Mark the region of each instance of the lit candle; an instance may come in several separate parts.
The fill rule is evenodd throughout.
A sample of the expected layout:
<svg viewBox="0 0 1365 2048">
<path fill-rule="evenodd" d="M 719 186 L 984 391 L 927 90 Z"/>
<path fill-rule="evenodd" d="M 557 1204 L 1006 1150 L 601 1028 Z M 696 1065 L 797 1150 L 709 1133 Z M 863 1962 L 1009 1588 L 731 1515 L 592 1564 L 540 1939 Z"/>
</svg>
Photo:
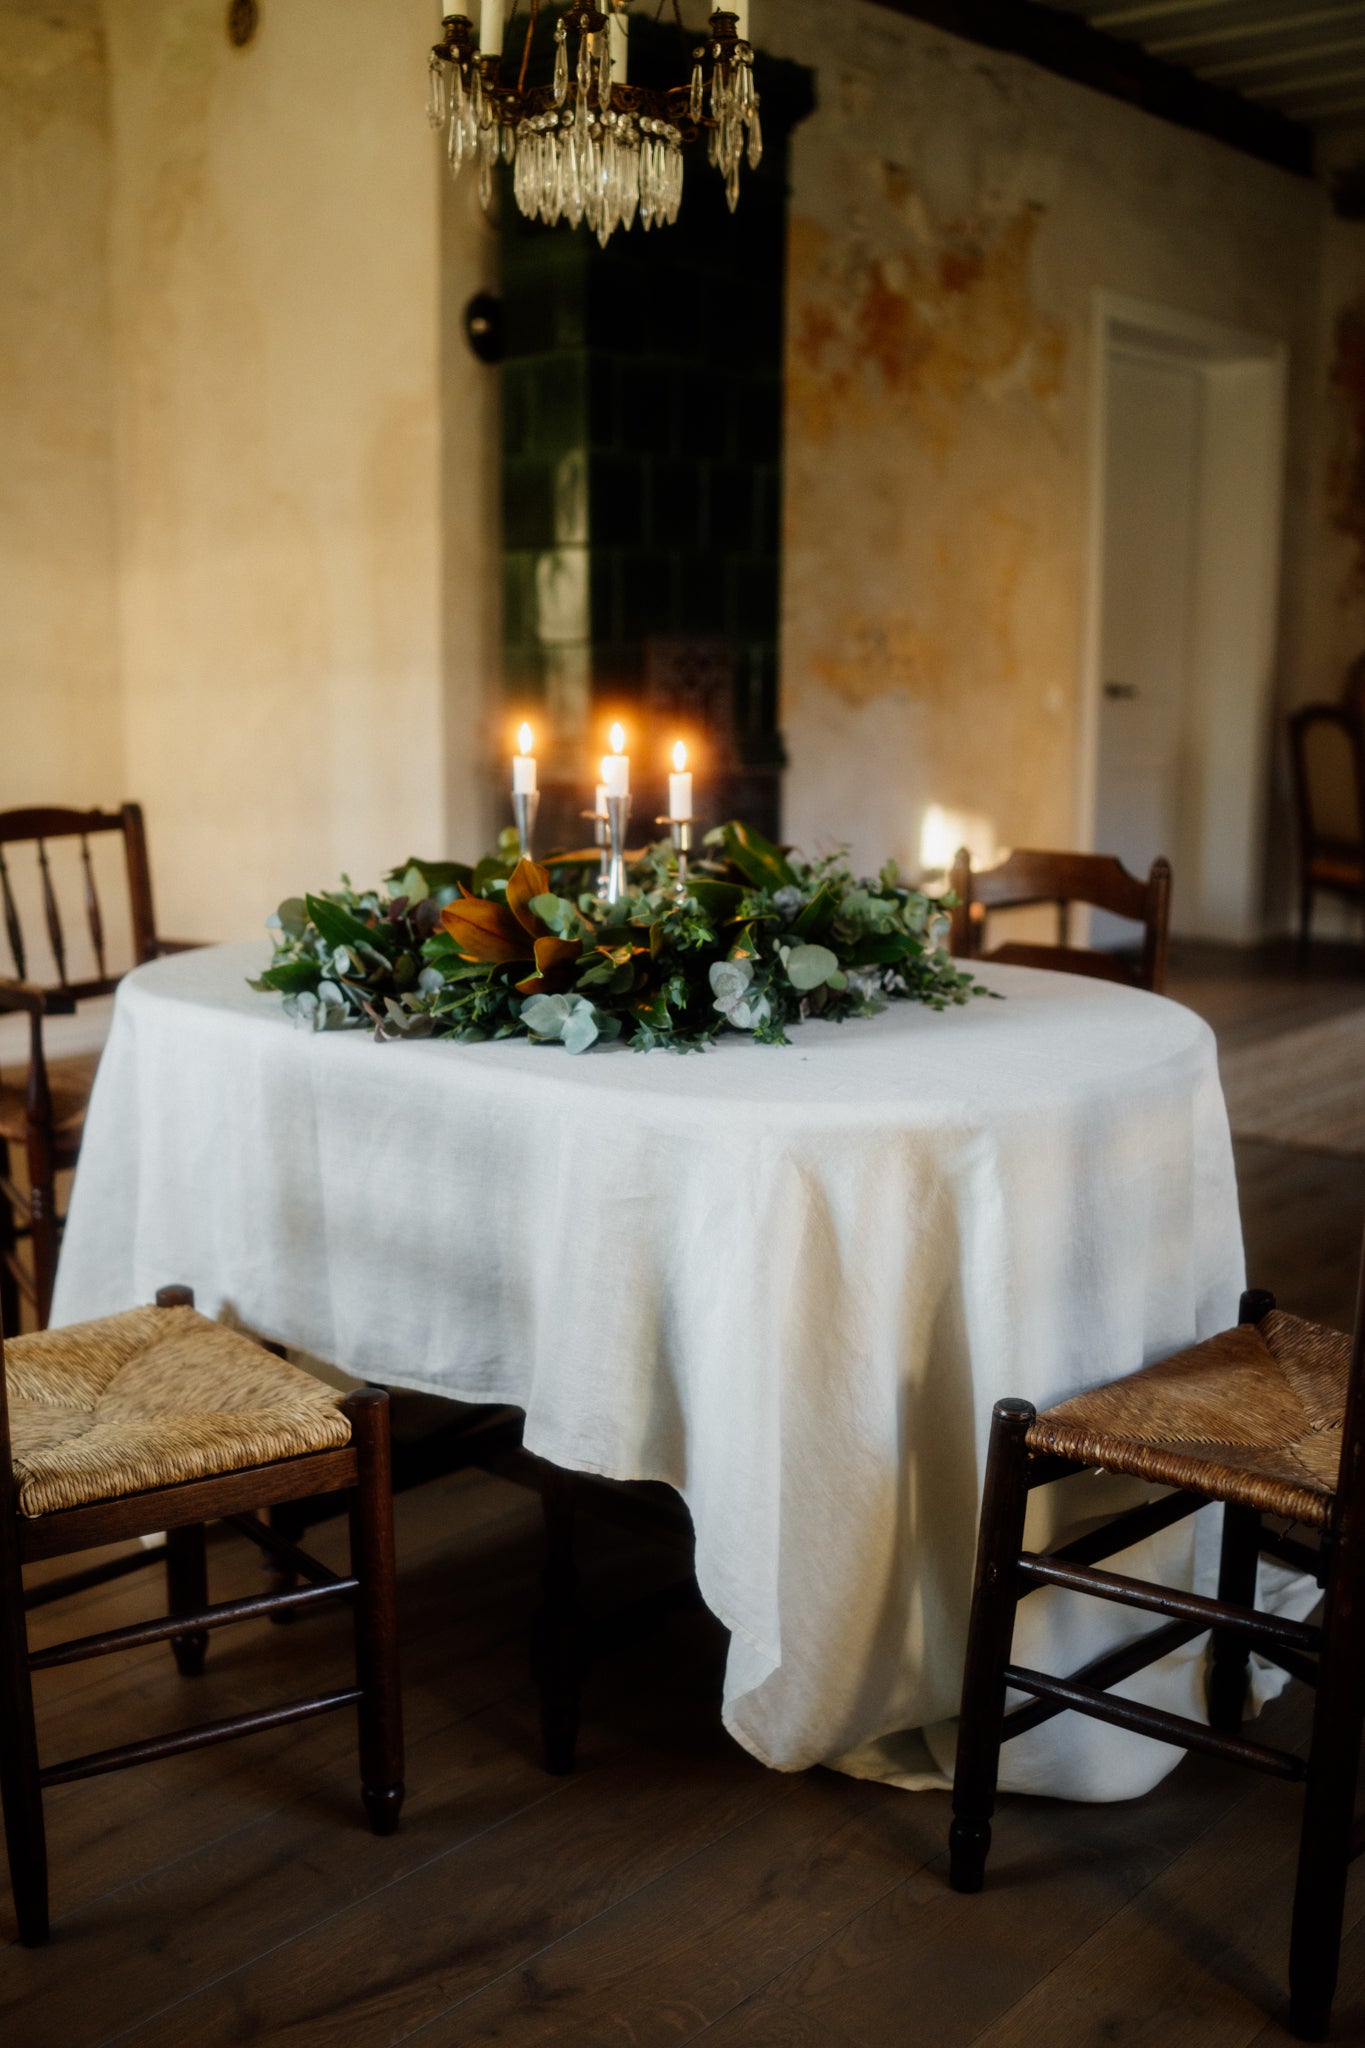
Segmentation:
<svg viewBox="0 0 1365 2048">
<path fill-rule="evenodd" d="M 500 56 L 503 46 L 504 14 L 504 0 L 481 0 L 479 48 L 482 55 Z"/>
<path fill-rule="evenodd" d="M 618 723 L 613 725 L 610 735 L 611 753 L 603 757 L 601 765 L 602 782 L 607 797 L 625 797 L 629 795 L 629 758 L 624 754 L 625 736 L 622 726 Z"/>
<path fill-rule="evenodd" d="M 627 22 L 623 4 L 609 4 L 608 11 L 609 35 L 612 63 L 613 81 L 619 85 L 628 81 L 628 51 L 629 43 Z"/>
<path fill-rule="evenodd" d="M 673 748 L 673 771 L 669 777 L 669 815 L 672 820 L 679 821 L 691 820 L 692 814 L 692 774 L 686 767 L 687 751 L 683 742 L 679 741 Z"/>
<path fill-rule="evenodd" d="M 532 752 L 533 734 L 529 724 L 523 723 L 520 728 L 518 738 L 520 753 L 513 758 L 513 795 L 532 795 L 537 793 L 537 763 Z"/>
</svg>

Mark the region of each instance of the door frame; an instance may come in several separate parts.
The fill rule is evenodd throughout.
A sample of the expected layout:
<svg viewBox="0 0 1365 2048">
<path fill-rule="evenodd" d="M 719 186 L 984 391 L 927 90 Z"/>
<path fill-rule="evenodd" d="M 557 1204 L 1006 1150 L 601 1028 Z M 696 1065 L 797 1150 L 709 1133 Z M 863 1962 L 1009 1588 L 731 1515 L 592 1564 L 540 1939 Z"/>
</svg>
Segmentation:
<svg viewBox="0 0 1365 2048">
<path fill-rule="evenodd" d="M 1099 770 L 1109 363 L 1116 349 L 1182 363 L 1201 373 L 1203 421 L 1198 459 L 1197 534 L 1186 732 L 1190 771 L 1181 785 L 1186 802 L 1179 844 L 1168 850 L 1176 867 L 1176 912 L 1181 933 L 1249 944 L 1262 934 L 1267 789 L 1278 631 L 1283 518 L 1288 350 L 1280 339 L 1104 290 L 1095 294 L 1093 314 L 1089 502 L 1076 805 L 1079 845 L 1095 850 Z"/>
</svg>

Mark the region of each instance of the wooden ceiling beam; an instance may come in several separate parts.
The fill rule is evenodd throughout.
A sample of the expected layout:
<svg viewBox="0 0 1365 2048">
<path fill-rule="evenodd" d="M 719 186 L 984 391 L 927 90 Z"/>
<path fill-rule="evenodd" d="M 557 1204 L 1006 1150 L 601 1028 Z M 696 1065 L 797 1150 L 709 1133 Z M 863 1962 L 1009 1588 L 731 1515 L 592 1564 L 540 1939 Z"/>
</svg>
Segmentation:
<svg viewBox="0 0 1365 2048">
<path fill-rule="evenodd" d="M 1147 53 L 1138 44 L 1099 31 L 1080 17 L 1031 0 L 876 0 L 876 4 L 977 44 L 1024 58 L 1047 70 L 1185 128 L 1199 132 L 1279 168 L 1307 177 L 1314 174 L 1314 140 L 1311 128 Z"/>
</svg>

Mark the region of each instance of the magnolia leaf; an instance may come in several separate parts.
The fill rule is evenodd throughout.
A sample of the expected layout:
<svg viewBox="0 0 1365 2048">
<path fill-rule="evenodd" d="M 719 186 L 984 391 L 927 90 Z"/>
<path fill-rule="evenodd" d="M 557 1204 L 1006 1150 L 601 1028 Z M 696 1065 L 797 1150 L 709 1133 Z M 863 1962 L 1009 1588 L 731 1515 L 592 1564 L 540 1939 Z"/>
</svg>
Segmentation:
<svg viewBox="0 0 1365 2048">
<path fill-rule="evenodd" d="M 822 937 L 833 923 L 838 904 L 831 885 L 826 881 L 794 919 L 791 929 L 794 937 L 804 940 Z"/>
<path fill-rule="evenodd" d="M 324 897 L 309 895 L 305 900 L 307 915 L 326 944 L 333 948 L 340 946 L 372 946 L 381 942 L 381 928 L 370 926 L 343 905 Z"/>
<path fill-rule="evenodd" d="M 796 877 L 785 857 L 778 848 L 751 827 L 736 821 L 722 826 L 722 840 L 727 855 L 733 865 L 751 882 L 760 888 L 772 890 L 796 884 Z"/>
<path fill-rule="evenodd" d="M 531 950 L 524 931 L 503 904 L 465 894 L 443 910 L 441 921 L 443 927 L 455 941 L 463 958 L 497 964 L 527 959 Z"/>
<path fill-rule="evenodd" d="M 803 991 L 813 989 L 827 982 L 839 969 L 838 957 L 823 945 L 802 944 L 791 949 L 786 957 L 786 971 L 794 989 Z"/>
<path fill-rule="evenodd" d="M 530 908 L 535 897 L 550 893 L 550 877 L 547 870 L 534 861 L 522 857 L 507 882 L 506 895 L 507 907 L 522 926 L 534 936 L 542 930 L 541 921 Z"/>
</svg>

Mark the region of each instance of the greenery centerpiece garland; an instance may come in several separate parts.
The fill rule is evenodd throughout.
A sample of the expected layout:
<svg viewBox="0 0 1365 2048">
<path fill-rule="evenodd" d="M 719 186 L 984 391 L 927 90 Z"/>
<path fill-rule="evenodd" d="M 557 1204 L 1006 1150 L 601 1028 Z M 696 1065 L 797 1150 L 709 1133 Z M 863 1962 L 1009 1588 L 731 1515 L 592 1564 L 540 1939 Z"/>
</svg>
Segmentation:
<svg viewBox="0 0 1365 2048">
<path fill-rule="evenodd" d="M 444 1036 L 475 1040 L 523 1035 L 577 1052 L 619 1038 L 636 1048 L 702 1049 L 726 1028 L 747 1033 L 760 1043 L 787 1045 L 787 1027 L 811 1015 L 843 1020 L 874 1015 L 899 998 L 941 1009 L 983 992 L 940 946 L 943 905 L 904 885 L 893 861 L 874 880 L 854 877 L 841 851 L 815 860 L 778 848 L 748 826 L 731 822 L 706 835 L 707 853 L 679 888 L 675 854 L 665 841 L 633 860 L 628 895 L 612 905 L 582 887 L 589 856 L 517 859 L 514 832 L 476 866 L 414 860 L 387 876 L 384 891 L 337 890 L 285 901 L 272 918 L 275 958 L 252 988 L 282 993 L 287 1012 L 317 1030 L 371 1025 L 380 1039 Z"/>
</svg>

